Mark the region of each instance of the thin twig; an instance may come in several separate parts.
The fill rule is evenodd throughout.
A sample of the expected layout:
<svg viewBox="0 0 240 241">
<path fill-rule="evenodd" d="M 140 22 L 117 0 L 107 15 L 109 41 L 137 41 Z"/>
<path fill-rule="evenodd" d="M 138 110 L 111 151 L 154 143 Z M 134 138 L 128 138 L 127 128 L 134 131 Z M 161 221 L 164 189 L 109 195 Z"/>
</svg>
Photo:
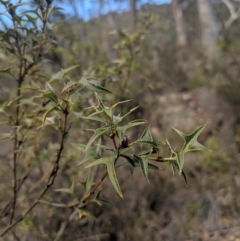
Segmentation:
<svg viewBox="0 0 240 241">
<path fill-rule="evenodd" d="M 230 13 L 230 17 L 228 19 L 225 23 L 224 26 L 227 31 L 231 26 L 235 20 L 237 20 L 240 16 L 240 7 L 236 12 L 236 10 L 233 3 L 231 2 L 229 1 L 231 0 L 223 0 L 224 5 L 225 4 L 228 9 Z"/>
<path fill-rule="evenodd" d="M 15 126 L 14 143 L 13 166 L 13 200 L 12 211 L 9 223 L 10 225 L 12 222 L 14 217 L 17 199 L 17 165 L 18 151 L 20 147 L 21 143 L 18 139 L 18 132 L 17 127 L 19 126 L 20 122 L 19 118 L 20 108 L 21 87 L 23 81 L 22 74 L 22 67 L 23 61 L 21 60 L 20 66 L 18 84 L 17 95 L 18 101 L 17 99 L 16 110 L 16 117 Z M 21 57 L 21 52 L 19 49 L 19 53 Z"/>
<path fill-rule="evenodd" d="M 88 193 L 85 194 L 80 201 L 81 203 L 85 203 L 95 192 L 98 188 L 103 182 L 105 178 L 106 178 L 108 174 L 107 169 L 99 180 Z"/>
<path fill-rule="evenodd" d="M 66 130 L 68 130 L 67 124 L 68 112 L 66 107 L 65 111 L 64 120 L 63 128 L 62 126 L 61 132 L 62 132 L 60 145 L 55 162 L 50 174 L 46 185 L 44 189 L 41 193 L 37 199 L 28 209 L 23 215 L 18 218 L 12 223 L 5 228 L 0 235 L 0 237 L 2 237 L 10 230 L 16 225 L 24 219 L 32 210 L 39 202 L 39 200 L 41 200 L 48 190 L 53 184 L 58 172 L 60 159 L 61 159 L 61 155 L 64 149 L 64 143 L 66 135 L 68 134 Z"/>
</svg>

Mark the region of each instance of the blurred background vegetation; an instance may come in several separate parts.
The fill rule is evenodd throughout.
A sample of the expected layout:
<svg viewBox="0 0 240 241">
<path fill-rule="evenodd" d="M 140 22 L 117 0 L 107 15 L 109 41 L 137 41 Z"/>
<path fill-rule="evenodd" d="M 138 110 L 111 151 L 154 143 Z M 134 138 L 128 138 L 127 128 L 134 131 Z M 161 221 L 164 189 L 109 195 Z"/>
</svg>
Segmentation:
<svg viewBox="0 0 240 241">
<path fill-rule="evenodd" d="M 240 91 L 240 0 L 175 0 L 158 3 L 150 0 L 143 3 L 139 0 L 56 0 L 52 3 L 62 8 L 51 16 L 51 23 L 56 25 L 51 30 L 57 45 L 46 57 L 51 61 L 41 65 L 41 70 L 49 78 L 60 69 L 75 65 L 81 66 L 71 74 L 73 79 L 83 75 L 94 76 L 107 88 L 113 90 L 115 96 L 104 96 L 111 103 L 128 99 L 133 100 L 123 107 L 129 109 L 140 104 L 134 118 L 145 118 L 156 136 L 163 141 L 167 137 L 174 147 L 178 147 L 182 139 L 177 139 L 171 125 L 186 133 L 190 132 L 197 126 L 207 123 L 206 129 L 200 139 L 203 144 L 213 151 L 187 156 L 185 173 L 188 177 L 189 187 L 185 187 L 183 179 L 177 176 L 172 177 L 170 168 L 161 165 L 159 173 L 150 174 L 150 185 L 137 170 L 132 177 L 126 172 L 117 172 L 124 195 L 123 200 L 118 197 L 109 182 L 104 182 L 102 196 L 112 203 L 99 206 L 92 204 L 87 207 L 97 219 L 89 217 L 68 219 L 72 210 L 50 207 L 40 204 L 28 218 L 21 223 L 21 234 L 19 240 L 53 240 L 61 230 L 62 224 L 67 224 L 59 240 L 99 240 L 134 241 L 141 240 L 158 241 L 215 240 L 240 241 L 240 235 Z M 79 189 L 85 171 L 76 166 L 82 158 L 77 149 L 75 153 L 66 154 L 61 164 L 61 175 L 57 178 L 54 188 L 70 187 L 72 180 L 76 180 Z M 11 169 L 6 160 L 11 147 L 8 141 L 2 141 L 0 153 L 1 157 L 0 180 L 0 206 L 2 209 L 11 194 L 9 178 L 6 174 Z M 39 172 L 45 171 L 39 160 L 31 174 L 30 178 L 22 192 L 28 193 L 34 188 L 38 190 Z M 1 74 L 0 91 L 0 102 L 4 102 L 11 95 L 14 84 L 9 77 Z M 72 138 L 79 138 L 86 143 L 89 136 L 84 130 L 87 124 L 76 120 L 71 131 Z M 41 158 L 46 158 L 44 151 L 54 149 L 54 144 L 58 138 L 50 127 L 46 136 L 46 142 L 41 151 Z M 80 112 L 94 101 L 92 95 L 86 92 L 75 109 Z M 69 198 L 67 194 L 52 192 L 51 200 L 68 203 Z M 0 62 L 4 63 L 9 56 L 0 50 Z M 5 19 L 1 18 L 3 28 L 9 24 Z M 140 129 L 136 129 L 130 136 L 136 136 Z M 10 235 L 8 240 L 18 240 Z M 1 217 L 0 226 L 4 224 Z M 5 131 L 7 127 L 3 127 L 1 131 Z"/>
</svg>

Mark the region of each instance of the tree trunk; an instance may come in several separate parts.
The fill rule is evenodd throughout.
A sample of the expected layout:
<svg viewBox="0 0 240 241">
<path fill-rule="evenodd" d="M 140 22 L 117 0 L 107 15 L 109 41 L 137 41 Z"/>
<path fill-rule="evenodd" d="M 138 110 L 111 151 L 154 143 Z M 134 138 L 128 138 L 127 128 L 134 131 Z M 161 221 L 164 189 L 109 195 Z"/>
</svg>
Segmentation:
<svg viewBox="0 0 240 241">
<path fill-rule="evenodd" d="M 179 4 L 178 0 L 172 0 L 172 6 L 173 16 L 175 21 L 177 37 L 177 45 L 180 47 L 185 47 L 187 43 L 186 31 L 185 26 L 182 9 L 180 4 Z"/>
<path fill-rule="evenodd" d="M 137 15 L 136 2 L 138 0 L 129 0 L 130 2 L 130 13 L 131 17 L 130 15 L 131 21 L 131 28 L 133 32 L 136 28 Z"/>
<path fill-rule="evenodd" d="M 205 51 L 208 55 L 209 57 L 213 57 L 217 52 L 216 43 L 218 39 L 219 35 L 219 29 L 216 18 L 211 1 L 212 0 L 198 0 L 198 8 L 199 16 L 201 24 L 201 41 L 202 45 L 205 49 Z"/>
</svg>

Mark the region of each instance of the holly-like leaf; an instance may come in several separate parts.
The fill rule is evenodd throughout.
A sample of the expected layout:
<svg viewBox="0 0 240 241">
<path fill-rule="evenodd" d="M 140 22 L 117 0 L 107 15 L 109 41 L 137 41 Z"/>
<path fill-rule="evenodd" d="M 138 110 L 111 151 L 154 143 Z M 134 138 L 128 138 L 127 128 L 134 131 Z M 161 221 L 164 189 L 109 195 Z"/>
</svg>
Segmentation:
<svg viewBox="0 0 240 241">
<path fill-rule="evenodd" d="M 134 155 L 134 157 L 138 162 L 142 171 L 142 172 L 146 179 L 148 179 L 148 160 L 151 154 L 150 152 L 148 155 L 144 156 L 140 156 Z"/>
<path fill-rule="evenodd" d="M 131 109 L 130 110 L 130 111 L 125 114 L 122 118 L 124 118 L 129 115 L 129 114 L 133 112 L 140 107 L 138 106 L 136 107 L 135 107 Z"/>
<path fill-rule="evenodd" d="M 91 170 L 92 172 L 91 168 L 89 168 L 87 174 L 86 179 L 82 182 L 80 182 L 83 186 L 85 190 L 85 191 L 89 190 L 89 189 L 93 184 L 93 182 L 92 184 L 90 180 L 91 174 Z"/>
<path fill-rule="evenodd" d="M 127 130 L 133 127 L 144 124 L 147 122 L 143 119 L 138 119 L 130 122 L 126 125 L 122 126 L 118 126 L 117 129 L 118 132 L 122 133 L 123 137 L 124 136 Z"/>
<path fill-rule="evenodd" d="M 134 168 L 135 166 L 134 157 L 132 156 L 122 155 L 122 157 L 124 157 L 127 161 L 127 162 L 133 166 Z"/>
<path fill-rule="evenodd" d="M 86 150 L 90 147 L 93 142 L 99 137 L 105 134 L 106 132 L 110 127 L 110 125 L 109 125 L 102 127 L 92 131 L 94 131 L 94 133 L 90 139 L 86 147 Z"/>
<path fill-rule="evenodd" d="M 184 166 L 184 157 L 185 153 L 181 151 L 180 153 L 173 149 L 167 139 L 166 141 L 168 146 L 171 151 L 171 157 L 169 158 L 164 158 L 165 161 L 176 161 L 178 168 L 178 169 L 180 173 L 181 174 L 183 166 Z"/>
<path fill-rule="evenodd" d="M 106 120 L 105 119 L 94 116 L 88 116 L 86 117 L 81 117 L 82 119 L 86 119 L 96 121 L 101 122 L 105 124 L 106 124 Z"/>
<path fill-rule="evenodd" d="M 64 87 L 61 92 L 62 92 L 62 93 L 70 88 L 73 88 L 79 85 L 79 83 L 78 82 L 70 81 L 64 86 Z"/>
<path fill-rule="evenodd" d="M 76 147 L 77 149 L 83 152 L 87 151 L 86 150 L 86 145 L 74 143 L 72 143 L 72 146 Z"/>
<path fill-rule="evenodd" d="M 91 82 L 87 82 L 86 85 L 87 88 L 93 91 L 100 93 L 112 93 L 111 91 L 101 86 Z"/>
<path fill-rule="evenodd" d="M 187 188 L 188 186 L 187 178 L 183 170 L 182 171 L 182 175 L 184 179 L 186 186 Z"/>
<path fill-rule="evenodd" d="M 180 152 L 181 153 L 176 152 L 177 161 L 180 173 L 181 175 L 184 164 L 184 153 Z"/>
<path fill-rule="evenodd" d="M 57 192 L 62 192 L 72 194 L 74 194 L 74 185 L 75 185 L 73 180 L 71 187 L 69 188 L 64 188 L 54 190 Z"/>
<path fill-rule="evenodd" d="M 122 163 L 115 168 L 117 168 L 123 166 L 127 166 L 128 167 L 131 174 L 133 174 L 135 166 L 135 164 L 133 161 L 133 165 L 131 162 L 127 161 L 126 161 Z"/>
<path fill-rule="evenodd" d="M 88 217 L 92 219 L 96 220 L 96 218 L 93 214 L 92 212 L 91 214 L 91 212 L 84 209 L 76 208 L 74 209 L 77 211 L 79 218 L 80 219 L 84 217 Z"/>
<path fill-rule="evenodd" d="M 122 101 L 118 102 L 111 106 L 111 109 L 114 109 L 120 104 L 126 103 L 132 100 L 124 100 L 126 101 Z"/>
<path fill-rule="evenodd" d="M 99 159 L 95 161 L 89 165 L 88 164 L 87 168 L 98 165 L 103 164 L 105 164 L 107 168 L 107 173 L 108 171 L 109 178 L 115 189 L 120 196 L 121 197 L 123 197 L 118 180 L 116 175 L 115 166 L 115 157 L 113 156 L 109 156 L 111 157 L 104 157 Z"/>
<path fill-rule="evenodd" d="M 49 91 L 43 94 L 43 96 L 48 98 L 50 99 L 57 104 L 58 102 L 58 98 L 54 89 L 47 81 L 46 86 Z"/>
<path fill-rule="evenodd" d="M 57 104 L 57 100 L 52 94 L 50 91 L 46 91 L 48 92 L 43 93 L 43 97 L 47 98 L 51 100 Z"/>
<path fill-rule="evenodd" d="M 116 127 L 123 119 L 123 117 L 113 115 L 113 122 Z"/>
<path fill-rule="evenodd" d="M 149 137 L 146 137 L 138 139 L 135 143 L 142 145 L 145 144 L 150 145 L 154 147 L 157 147 L 157 143 L 152 140 L 153 139 Z"/>
<path fill-rule="evenodd" d="M 59 104 L 55 105 L 51 108 L 46 111 L 42 117 L 42 124 L 43 126 L 48 115 L 49 114 L 55 110 L 57 110 L 58 106 L 58 105 Z"/>
<path fill-rule="evenodd" d="M 100 93 L 112 93 L 111 91 L 95 83 L 95 81 L 91 81 L 87 79 L 84 77 L 82 77 L 79 82 L 80 83 L 87 87 L 89 89 L 95 92 Z"/>
<path fill-rule="evenodd" d="M 208 149 L 197 141 L 197 139 L 200 134 L 203 130 L 205 128 L 206 124 L 199 127 L 194 131 L 190 134 L 186 134 L 177 129 L 173 127 L 172 128 L 183 138 L 185 142 L 183 146 L 181 151 L 182 153 L 186 153 L 191 151 L 208 150 Z"/>
<path fill-rule="evenodd" d="M 98 102 L 98 108 L 101 110 L 105 109 L 106 107 L 101 99 L 97 93 L 95 91 L 95 95 Z"/>
<path fill-rule="evenodd" d="M 86 151 L 86 148 L 84 151 L 86 154 L 84 158 L 80 161 L 78 165 L 81 165 L 89 160 L 94 159 L 99 159 L 100 157 L 100 152 L 99 154 L 100 149 L 100 146 L 99 145 L 95 145 L 97 146 L 89 147 Z"/>
<path fill-rule="evenodd" d="M 125 154 L 124 153 L 129 151 L 134 149 L 132 148 L 134 147 L 128 147 L 126 148 L 120 149 L 119 151 L 119 155 Z"/>
<path fill-rule="evenodd" d="M 64 78 L 67 73 L 76 68 L 80 66 L 78 65 L 74 66 L 73 66 L 66 69 L 61 69 L 61 71 L 60 71 L 52 77 L 50 81 L 48 82 L 50 83 L 56 80 L 60 80 L 63 84 L 64 81 Z"/>
<path fill-rule="evenodd" d="M 141 138 L 151 138 L 150 127 L 149 125 L 143 132 L 141 136 Z"/>
<path fill-rule="evenodd" d="M 108 200 L 104 199 L 101 197 L 100 196 L 102 190 L 99 190 L 95 198 L 90 201 L 96 202 L 99 206 L 100 204 L 100 206 L 104 203 L 109 204 L 110 202 Z"/>
<path fill-rule="evenodd" d="M 179 171 L 179 167 L 177 161 L 172 161 L 168 163 L 171 165 L 173 174 L 174 176 L 175 172 L 175 171 Z M 183 177 L 187 188 L 188 186 L 187 177 L 186 176 L 183 170 L 179 173 L 182 174 Z"/>
<path fill-rule="evenodd" d="M 151 163 L 148 163 L 148 168 L 154 170 L 159 170 L 159 167 Z"/>
<path fill-rule="evenodd" d="M 141 148 L 143 144 L 147 144 L 153 146 L 153 147 L 157 147 L 157 143 L 154 139 L 153 141 L 152 135 L 150 131 L 150 126 L 148 126 L 143 132 L 141 136 L 135 143 L 136 143 L 140 144 Z"/>
</svg>

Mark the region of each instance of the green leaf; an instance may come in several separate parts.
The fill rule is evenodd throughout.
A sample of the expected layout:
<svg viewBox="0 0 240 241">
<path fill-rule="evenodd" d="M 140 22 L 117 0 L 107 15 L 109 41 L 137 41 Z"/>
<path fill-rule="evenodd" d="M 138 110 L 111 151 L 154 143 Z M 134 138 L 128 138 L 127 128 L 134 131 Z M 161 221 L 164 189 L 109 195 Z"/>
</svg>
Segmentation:
<svg viewBox="0 0 240 241">
<path fill-rule="evenodd" d="M 55 99 L 55 98 L 50 91 L 43 93 L 43 97 L 47 98 L 51 100 L 55 103 L 57 104 L 57 99 Z"/>
<path fill-rule="evenodd" d="M 150 130 L 150 126 L 148 126 L 143 132 L 141 136 L 135 143 L 136 143 L 140 144 L 141 148 L 143 144 L 147 144 L 152 146 L 157 147 L 157 144 L 155 140 L 153 140 Z"/>
<path fill-rule="evenodd" d="M 175 152 L 176 153 L 177 161 L 180 172 L 181 175 L 184 164 L 184 153 L 180 152 L 181 153 Z"/>
<path fill-rule="evenodd" d="M 76 147 L 78 149 L 83 152 L 87 151 L 86 150 L 86 145 L 74 143 L 72 143 L 72 146 Z"/>
<path fill-rule="evenodd" d="M 106 203 L 109 204 L 110 202 L 108 200 L 104 199 L 101 197 L 100 196 L 102 190 L 99 190 L 95 198 L 90 201 L 96 202 L 99 206 L 100 205 L 101 207 L 102 203 Z"/>
<path fill-rule="evenodd" d="M 84 118 L 89 118 L 94 116 L 102 114 L 104 112 L 101 110 L 96 110 L 96 111 L 89 115 L 90 116 L 88 116 Z"/>
<path fill-rule="evenodd" d="M 101 157 L 99 152 L 100 148 L 100 146 L 96 145 L 97 146 L 89 147 L 86 151 L 85 149 L 86 154 L 84 158 L 82 158 L 84 159 L 80 161 L 78 165 L 81 165 L 91 159 L 99 159 Z"/>
<path fill-rule="evenodd" d="M 151 163 L 148 163 L 148 168 L 151 169 L 155 170 L 159 170 L 159 167 Z"/>
<path fill-rule="evenodd" d="M 71 81 L 67 83 L 64 87 L 61 92 L 62 93 L 67 90 L 67 89 L 76 87 L 76 86 L 80 84 L 77 82 Z"/>
<path fill-rule="evenodd" d="M 110 107 L 106 107 L 103 109 L 103 113 L 110 119 L 112 119 L 113 118 L 113 114 L 112 109 L 108 108 Z"/>
<path fill-rule="evenodd" d="M 179 153 L 171 147 L 170 142 L 169 144 L 168 140 L 166 140 L 168 146 L 171 151 L 171 157 L 169 158 L 164 158 L 164 160 L 172 161 L 176 161 L 177 163 L 177 167 L 180 173 L 181 174 L 184 163 L 184 154 L 186 153 L 181 152 Z"/>
<path fill-rule="evenodd" d="M 93 116 L 88 116 L 86 117 L 81 117 L 82 119 L 86 119 L 96 121 L 101 122 L 105 124 L 106 124 L 106 120 L 105 119 Z"/>
<path fill-rule="evenodd" d="M 146 123 L 146 121 L 142 119 L 137 119 L 139 120 L 135 120 L 130 122 L 126 125 L 122 126 L 118 126 L 117 129 L 118 132 L 122 133 L 122 135 L 125 135 L 126 131 L 131 128 L 136 126 L 141 125 Z"/>
<path fill-rule="evenodd" d="M 77 91 L 73 93 L 69 96 L 69 101 L 71 104 L 75 104 L 76 99 L 79 98 L 80 94 L 79 91 Z"/>
<path fill-rule="evenodd" d="M 66 69 L 61 69 L 61 71 L 60 71 L 51 78 L 49 82 L 51 83 L 52 81 L 59 80 L 63 83 L 64 82 L 64 78 L 67 73 L 76 68 L 80 66 L 79 65 L 75 65 L 75 66 L 70 67 Z"/>
<path fill-rule="evenodd" d="M 187 178 L 183 170 L 182 171 L 182 175 L 184 179 L 186 186 L 187 188 L 188 186 Z"/>
<path fill-rule="evenodd" d="M 97 144 L 96 144 L 99 148 L 104 150 L 107 151 L 111 151 L 113 154 L 115 149 L 111 148 L 108 147 L 103 145 Z"/>
<path fill-rule="evenodd" d="M 133 174 L 135 166 L 134 166 L 130 163 L 127 161 L 126 161 L 122 163 L 115 168 L 118 168 L 122 166 L 127 166 L 131 174 Z"/>
<path fill-rule="evenodd" d="M 65 193 L 74 194 L 74 182 L 73 180 L 71 187 L 69 188 L 65 188 L 57 189 L 54 191 L 58 192 L 62 192 Z"/>
<path fill-rule="evenodd" d="M 123 197 L 118 180 L 117 179 L 115 168 L 115 157 L 113 156 L 109 156 L 111 157 L 104 157 L 99 159 L 95 161 L 89 165 L 88 164 L 87 168 L 101 164 L 105 164 L 106 165 L 109 177 L 109 178 L 115 189 L 120 196 L 121 197 Z"/>
<path fill-rule="evenodd" d="M 83 84 L 89 89 L 95 92 L 100 93 L 112 93 L 111 91 L 99 85 L 94 82 L 90 81 L 84 77 L 82 77 L 80 81 L 78 82 L 82 84 Z"/>
<path fill-rule="evenodd" d="M 131 174 L 133 174 L 134 170 L 134 169 L 136 166 L 134 161 L 134 157 L 125 155 L 122 155 L 122 157 L 123 157 L 128 161 L 126 162 L 125 162 L 118 166 L 119 167 L 125 165 L 127 165 Z"/>
<path fill-rule="evenodd" d="M 92 212 L 91 214 L 91 212 L 84 209 L 76 208 L 75 209 L 78 213 L 79 219 L 83 218 L 84 217 L 88 217 L 92 219 L 96 220 L 96 218 L 93 214 Z"/>
<path fill-rule="evenodd" d="M 140 107 L 138 106 L 136 107 L 135 107 L 131 109 L 130 110 L 129 112 L 125 114 L 122 118 L 124 118 L 129 115 L 129 114 L 133 112 Z"/>
<path fill-rule="evenodd" d="M 43 94 L 45 98 L 46 97 L 50 99 L 56 103 L 57 105 L 58 99 L 58 98 L 54 89 L 47 81 L 46 86 L 49 91 L 49 92 L 47 92 Z M 50 92 L 50 94 L 48 93 Z"/>
<path fill-rule="evenodd" d="M 100 93 L 112 93 L 112 92 L 105 88 L 101 86 L 91 82 L 87 82 L 86 85 L 87 88 L 93 91 Z"/>
<path fill-rule="evenodd" d="M 128 147 L 126 148 L 120 149 L 119 151 L 119 155 L 121 155 L 126 152 L 134 149 L 132 148 L 134 147 Z"/>
<path fill-rule="evenodd" d="M 54 106 L 45 112 L 42 118 L 42 124 L 43 126 L 48 115 L 49 114 L 55 110 L 57 110 L 58 105 L 54 105 Z"/>
<path fill-rule="evenodd" d="M 5 133 L 0 135 L 0 140 L 8 139 L 12 139 L 13 137 L 12 133 Z"/>
<path fill-rule="evenodd" d="M 148 180 L 148 160 L 151 154 L 150 152 L 148 155 L 144 156 L 140 156 L 134 155 L 134 157 L 138 162 L 142 171 L 142 172 L 146 179 L 147 178 Z"/>
<path fill-rule="evenodd" d="M 119 104 L 125 103 L 130 101 L 132 100 L 124 100 L 126 101 L 122 101 L 118 102 L 111 106 L 111 108 L 112 110 L 116 108 Z"/>
<path fill-rule="evenodd" d="M 177 170 L 179 171 L 179 167 L 177 161 L 172 161 L 168 163 L 170 164 L 172 168 L 173 174 L 174 175 L 176 170 Z M 183 177 L 187 188 L 188 186 L 187 177 L 186 176 L 183 170 L 179 173 L 182 174 Z"/>
<path fill-rule="evenodd" d="M 81 182 L 80 182 L 83 186 L 85 190 L 85 191 L 89 190 L 89 188 L 94 184 L 90 182 L 91 172 L 92 171 L 91 168 L 89 168 L 87 174 L 85 181 Z"/>
<path fill-rule="evenodd" d="M 37 24 L 38 17 L 33 17 L 28 14 L 24 14 L 24 16 L 26 16 L 28 20 L 28 22 L 32 23 L 35 28 L 36 26 L 36 22 Z"/>
<path fill-rule="evenodd" d="M 157 144 L 152 140 L 153 139 L 149 137 L 146 137 L 138 139 L 135 143 L 142 145 L 145 144 L 150 145 L 154 147 L 157 147 Z"/>
<path fill-rule="evenodd" d="M 146 138 L 144 137 L 151 138 L 150 130 L 150 126 L 148 126 L 143 132 L 141 136 L 141 138 Z"/>
<path fill-rule="evenodd" d="M 108 130 L 110 126 L 108 126 L 110 125 L 99 128 L 95 130 L 94 131 L 93 129 L 94 133 L 90 139 L 86 147 L 86 150 L 90 147 L 93 142 L 99 137 L 105 134 L 107 130 L 107 128 Z"/>
<path fill-rule="evenodd" d="M 154 135 L 151 133 L 152 141 L 155 148 L 156 146 L 157 148 L 158 144 L 162 145 L 162 142 L 156 139 Z"/>
<path fill-rule="evenodd" d="M 173 127 L 172 128 L 183 138 L 185 142 L 183 146 L 181 151 L 182 153 L 186 153 L 191 151 L 208 150 L 208 149 L 197 141 L 197 139 L 200 134 L 203 130 L 205 128 L 206 124 L 199 127 L 190 134 L 186 134 Z"/>
<path fill-rule="evenodd" d="M 97 99 L 98 103 L 97 109 L 97 113 L 101 113 L 105 114 L 108 118 L 108 119 L 112 119 L 112 115 L 113 115 L 112 109 L 106 106 L 105 106 L 103 102 L 97 93 L 95 91 L 95 95 Z"/>
<path fill-rule="evenodd" d="M 123 117 L 113 115 L 112 118 L 113 116 L 113 123 L 117 126 L 123 119 Z"/>
<path fill-rule="evenodd" d="M 103 102 L 96 92 L 95 91 L 95 95 L 98 102 L 98 109 L 99 107 L 101 111 L 102 110 L 106 108 L 106 107 L 103 103 Z"/>
<path fill-rule="evenodd" d="M 129 162 L 134 168 L 135 166 L 135 158 L 132 156 L 124 155 L 120 155 L 123 157 L 127 160 L 128 164 Z"/>
</svg>

